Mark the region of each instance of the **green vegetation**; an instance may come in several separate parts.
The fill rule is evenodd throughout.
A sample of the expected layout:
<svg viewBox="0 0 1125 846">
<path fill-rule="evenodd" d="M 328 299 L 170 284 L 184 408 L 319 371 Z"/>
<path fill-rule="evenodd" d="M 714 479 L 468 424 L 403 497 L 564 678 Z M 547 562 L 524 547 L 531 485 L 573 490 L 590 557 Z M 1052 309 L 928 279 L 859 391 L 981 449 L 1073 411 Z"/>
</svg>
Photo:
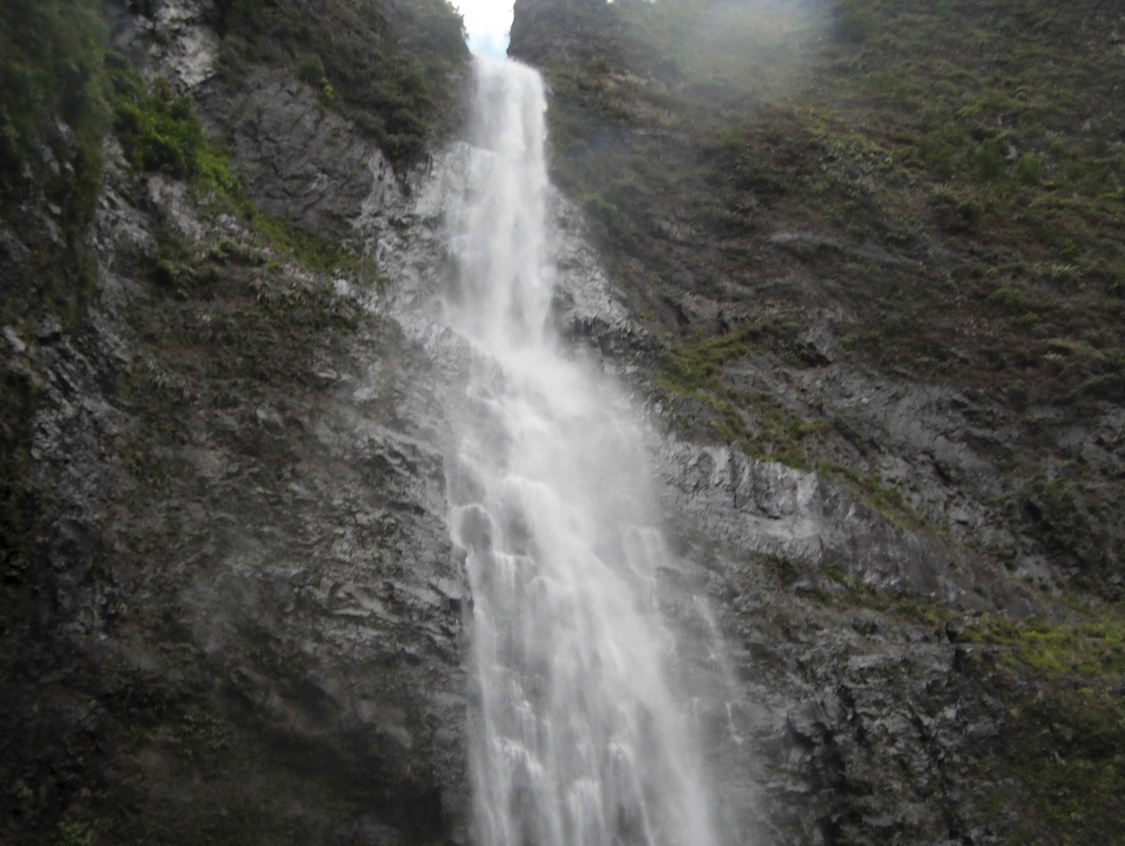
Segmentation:
<svg viewBox="0 0 1125 846">
<path fill-rule="evenodd" d="M 761 326 L 750 324 L 737 331 L 679 346 L 671 351 L 665 365 L 665 376 L 663 384 L 673 391 L 688 392 L 718 387 L 722 366 L 737 360 L 749 352 L 761 336 Z"/>
<path fill-rule="evenodd" d="M 1057 619 L 1044 616 L 1015 620 L 995 613 L 963 614 L 947 606 L 884 591 L 864 582 L 837 564 L 810 565 L 777 558 L 759 564 L 796 596 L 802 610 L 789 618 L 813 620 L 813 629 L 855 626 L 856 619 L 868 619 L 860 633 L 875 634 L 874 649 L 881 652 L 889 632 L 902 625 L 941 641 L 952 641 L 957 654 L 951 678 L 973 690 L 961 689 L 959 707 L 984 708 L 996 722 L 995 733 L 981 738 L 973 751 L 969 781 L 981 789 L 974 802 L 980 819 L 1007 844 L 1079 844 L 1117 841 L 1116 827 L 1125 808 L 1125 616 L 1118 605 L 1086 605 L 1072 597 L 1066 607 L 1056 608 Z M 924 712 L 927 705 L 916 700 L 910 705 Z M 905 772 L 891 776 L 898 787 Z M 883 683 L 890 690 L 896 681 L 888 677 Z"/>
<path fill-rule="evenodd" d="M 758 321 L 728 333 L 671 346 L 655 384 L 666 400 L 692 409 L 682 408 L 678 416 L 686 435 L 732 444 L 746 454 L 762 460 L 781 462 L 798 469 L 818 472 L 824 477 L 844 487 L 896 525 L 942 533 L 914 511 L 895 487 L 884 482 L 873 468 L 861 473 L 838 459 L 843 444 L 851 451 L 864 448 L 857 433 L 842 416 L 821 416 L 803 419 L 762 388 L 740 387 L 732 373 L 724 371 L 758 348 L 772 347 L 780 355 L 798 356 L 787 341 L 792 326 Z"/>
<path fill-rule="evenodd" d="M 390 4 L 352 0 L 339 0 L 310 4 L 308 0 L 218 0 L 218 27 L 223 36 L 220 59 L 228 78 L 238 81 L 256 61 L 290 69 L 296 77 L 315 89 L 323 106 L 338 109 L 373 135 L 378 145 L 397 168 L 415 164 L 434 140 L 451 130 L 461 118 L 458 91 L 468 55 L 460 16 L 446 0 L 419 0 Z"/>
<path fill-rule="evenodd" d="M 88 238 L 102 175 L 102 144 L 106 131 L 115 132 L 128 163 L 139 173 L 161 173 L 188 182 L 196 198 L 214 214 L 231 213 L 249 223 L 256 243 L 240 246 L 227 238 L 201 257 L 174 238 L 167 239 L 152 260 L 152 277 L 158 290 L 174 299 L 239 283 L 256 307 L 242 317 L 272 325 L 231 328 L 231 338 L 245 339 L 280 326 L 287 334 L 352 323 L 342 303 L 321 283 L 264 284 L 230 271 L 270 247 L 317 274 L 346 274 L 380 283 L 373 263 L 283 222 L 260 214 L 245 195 L 217 146 L 206 138 L 190 98 L 174 95 L 167 83 L 158 78 L 146 85 L 127 57 L 106 48 L 106 26 L 93 0 L 45 0 L 32 4 L 0 3 L 0 211 L 12 242 L 6 245 L 4 285 L 0 287 L 0 323 L 6 363 L 0 388 L 0 637 L 12 634 L 27 624 L 39 575 L 38 558 L 52 505 L 34 491 L 31 479 L 32 420 L 45 388 L 36 358 L 26 352 L 38 342 L 50 344 L 80 328 L 96 277 Z M 183 377 L 153 361 L 140 371 L 152 386 L 187 389 Z M 264 367 L 288 360 L 277 354 Z M 209 327 L 211 333 L 225 331 L 218 321 Z"/>
<path fill-rule="evenodd" d="M 39 541 L 51 506 L 35 494 L 31 480 L 33 417 L 45 387 L 35 359 L 26 353 L 39 336 L 49 343 L 81 322 L 94 284 L 95 270 L 86 235 L 93 216 L 102 167 L 101 141 L 110 121 L 101 66 L 106 30 L 90 0 L 45 0 L 36 3 L 0 3 L 0 218 L 8 236 L 0 253 L 0 343 L 4 364 L 0 381 L 0 637 L 25 627 L 34 604 L 29 590 L 38 580 Z M 0 663 L 6 664 L 10 656 L 0 653 Z"/>
<path fill-rule="evenodd" d="M 990 765 L 1010 775 L 982 801 L 986 812 L 1014 806 L 1023 809 L 1018 818 L 1012 820 L 1008 842 L 1034 844 L 1112 842 L 1117 836 L 1116 824 L 1125 810 L 1125 697 L 1121 688 L 1125 672 L 1125 620 L 1119 610 L 1085 614 L 1082 623 L 1052 623 L 1041 619 L 1016 622 L 993 616 L 982 617 L 965 630 L 964 639 L 987 649 L 996 661 L 989 688 L 1008 702 L 1008 720 L 1001 735 L 998 756 Z M 1035 690 L 1034 698 L 1025 699 L 1013 693 L 1019 690 Z M 983 773 L 993 781 L 1000 772 Z"/>
<path fill-rule="evenodd" d="M 1118 389 L 1125 355 L 1120 332 L 1125 261 L 1116 235 L 1122 224 L 1125 157 L 1108 104 L 1124 61 L 1099 30 L 1105 24 L 1095 4 L 1061 13 L 1018 2 L 926 4 L 867 0 L 830 5 L 824 10 L 718 0 L 669 0 L 660 4 L 569 5 L 567 22 L 591 42 L 586 63 L 555 63 L 551 55 L 531 55 L 546 64 L 555 90 L 556 170 L 576 196 L 590 198 L 603 237 L 615 248 L 638 252 L 658 245 L 660 197 L 678 196 L 680 224 L 732 238 L 729 253 L 712 272 L 744 279 L 741 250 L 765 216 L 773 226 L 848 234 L 914 260 L 910 266 L 871 263 L 853 268 L 855 283 L 878 308 L 864 310 L 862 324 L 839 327 L 856 337 L 850 351 L 876 363 L 892 358 L 933 379 L 1020 379 L 1046 394 L 1077 383 L 1094 393 Z M 1021 322 L 992 308 L 991 294 L 1003 287 L 1024 291 L 1036 301 L 1035 319 Z M 931 260 L 926 238 L 943 238 L 969 259 L 962 268 Z M 1081 345 L 1061 373 L 1047 346 L 1049 337 Z M 799 255 L 814 272 L 838 263 L 838 255 Z M 940 322 L 923 318 L 940 307 L 946 314 Z M 949 356 L 950 346 L 966 349 L 969 356 Z"/>
<path fill-rule="evenodd" d="M 824 462 L 817 467 L 818 471 L 823 477 L 847 488 L 859 499 L 867 503 L 893 524 L 917 530 L 925 530 L 939 534 L 947 534 L 943 527 L 935 527 L 919 515 L 905 500 L 897 488 L 888 484 L 874 470 L 862 475 L 850 466 L 834 462 Z"/>
<path fill-rule="evenodd" d="M 129 163 L 139 172 L 161 172 L 183 180 L 203 180 L 229 193 L 236 189 L 235 181 L 228 171 L 224 159 L 205 138 L 201 123 L 188 96 L 174 97 L 166 81 L 158 78 L 149 86 L 145 85 L 126 58 L 118 53 L 111 51 L 106 54 L 105 62 L 113 93 L 114 129 Z"/>
<path fill-rule="evenodd" d="M 1106 611 L 1099 613 L 1083 613 L 1081 622 L 1061 623 L 1035 618 L 1019 621 L 987 614 L 974 621 L 963 637 L 966 642 L 999 647 L 1006 666 L 1010 668 L 1025 667 L 1039 672 L 1074 674 L 1082 683 L 1082 688 L 1093 694 L 1108 695 L 1121 685 L 1125 675 L 1125 619 L 1117 612 Z"/>
<path fill-rule="evenodd" d="M 338 242 L 326 240 L 322 237 L 302 229 L 288 221 L 261 214 L 237 192 L 235 204 L 243 217 L 264 240 L 277 251 L 290 255 L 302 266 L 316 273 L 346 277 L 363 285 L 384 286 L 387 278 L 380 274 L 374 259 L 361 257 Z"/>
<path fill-rule="evenodd" d="M 189 182 L 200 200 L 210 204 L 213 212 L 228 211 L 246 221 L 265 242 L 281 253 L 290 255 L 308 269 L 320 273 L 341 273 L 370 282 L 378 282 L 374 264 L 353 254 L 337 243 L 327 241 L 286 221 L 260 214 L 230 170 L 225 156 L 214 142 L 206 138 L 190 97 L 173 97 L 167 83 L 159 78 L 146 86 L 125 57 L 110 50 L 105 61 L 113 93 L 114 128 L 127 160 L 137 172 L 158 172 Z M 156 274 L 172 287 L 180 277 L 191 277 L 193 268 L 163 256 L 158 259 Z M 228 240 L 214 247 L 208 258 L 222 262 L 246 250 Z M 309 73 L 323 73 L 316 67 Z"/>
<path fill-rule="evenodd" d="M 1049 550 L 1067 565 L 1075 569 L 1078 583 L 1088 588 L 1095 588 L 1101 581 L 1114 575 L 1123 548 L 1121 538 L 1114 539 L 1118 516 L 1107 507 L 1097 490 L 1086 489 L 1082 469 L 1072 464 L 1057 467 L 1051 475 L 1040 473 L 1025 482 L 1021 492 L 1021 506 L 1037 527 L 1040 536 Z"/>
<path fill-rule="evenodd" d="M 696 409 L 694 415 L 683 415 L 684 421 L 693 416 L 697 424 L 687 432 L 692 435 L 734 444 L 750 455 L 767 460 L 780 461 L 801 469 L 813 469 L 803 444 L 806 438 L 821 431 L 827 424 L 819 421 L 804 423 L 765 393 L 731 386 L 724 378 L 723 367 L 736 363 L 765 340 L 768 334 L 767 327 L 760 323 L 752 323 L 727 334 L 688 342 L 671 348 L 664 363 L 664 375 L 657 380 L 657 386 L 667 399 L 691 402 Z"/>
<path fill-rule="evenodd" d="M 101 174 L 101 141 L 109 122 L 101 59 L 107 30 L 90 0 L 48 0 L 32 4 L 4 3 L 0 11 L 0 214 L 29 252 L 18 268 L 8 268 L 0 300 L 0 316 L 6 324 L 15 321 L 37 321 L 50 314 L 72 327 L 81 317 L 93 280 L 93 267 L 82 240 L 92 218 Z M 52 218 L 50 226 L 20 207 L 25 203 L 46 209 Z M 51 229 L 65 241 L 60 250 Z"/>
<path fill-rule="evenodd" d="M 1090 425 L 1125 395 L 1125 144 L 1115 82 L 1125 74 L 1125 57 L 1109 36 L 1118 22 L 1103 3 L 1085 0 L 1058 9 L 1034 0 L 906 0 L 839 0 L 823 4 L 719 0 L 591 3 L 535 4 L 535 30 L 522 37 L 519 17 L 513 26 L 517 52 L 543 67 L 551 82 L 555 179 L 583 205 L 616 279 L 666 347 L 655 382 L 675 403 L 681 426 L 698 436 L 738 443 L 751 454 L 820 469 L 907 523 L 901 495 L 879 480 L 865 447 L 836 424 L 837 410 L 799 407 L 768 384 L 750 383 L 729 335 L 750 324 L 789 327 L 755 338 L 754 367 L 817 368 L 796 340 L 810 323 L 826 327 L 836 343 L 831 354 L 853 369 L 975 392 L 1018 422 L 1029 407 L 1049 406 L 1061 412 L 1047 422 L 1021 425 L 1006 449 L 985 446 L 1002 466 L 1014 503 L 1009 524 L 1040 539 L 1061 578 L 1113 595 L 1108 583 L 1125 541 L 1099 502 L 1125 497 L 1122 481 L 1083 461 L 1067 461 L 1056 490 L 1042 485 L 1065 427 Z M 711 311 L 677 307 L 685 293 L 713 304 Z"/>
<path fill-rule="evenodd" d="M 894 295 L 894 307 L 865 314 L 863 331 L 879 339 L 853 348 L 875 359 L 899 352 L 928 375 L 965 378 L 981 367 L 993 377 L 1000 367 L 1055 382 L 1044 359 L 1046 337 L 1070 338 L 1090 347 L 1085 359 L 1067 376 L 1092 378 L 1121 372 L 1121 260 L 1119 238 L 1125 158 L 1106 107 L 1123 60 L 1108 42 L 1093 52 L 1082 47 L 1099 36 L 1098 10 L 1031 11 L 1036 5 L 1011 2 L 931 4 L 859 0 L 820 12 L 711 0 L 670 0 L 657 4 L 577 4 L 567 21 L 592 42 L 586 64 L 560 64 L 543 55 L 555 90 L 556 167 L 563 182 L 601 207 L 605 237 L 626 248 L 654 222 L 643 219 L 670 188 L 681 199 L 683 223 L 700 225 L 726 210 L 733 230 L 749 234 L 761 213 L 776 225 L 849 232 L 920 260 L 908 275 L 893 268 L 856 268 L 871 297 Z M 1028 337 L 1025 325 L 997 318 L 987 303 L 1002 286 L 1032 292 L 1041 307 L 1035 335 Z M 931 357 L 932 350 L 963 341 L 969 319 L 974 331 L 1011 350 L 1002 361 Z M 973 257 L 969 278 L 924 258 L 921 236 L 927 232 L 957 242 Z M 939 301 L 953 310 L 950 319 L 933 328 L 913 319 L 918 311 L 931 311 Z M 622 49 L 610 50 L 609 39 L 624 40 Z M 983 278 L 971 278 L 975 266 L 987 271 Z M 675 154 L 682 167 L 663 167 Z M 1009 367 L 1022 350 L 1023 367 Z"/>
<path fill-rule="evenodd" d="M 44 0 L 33 4 L 7 3 L 0 7 L 0 125 L 0 205 L 7 216 L 13 203 L 36 197 L 41 192 L 64 211 L 63 220 L 73 227 L 82 228 L 90 215 L 100 173 L 100 141 L 109 117 L 104 103 L 101 55 L 106 35 L 105 26 L 89 0 Z M 43 167 L 44 147 L 54 159 L 58 168 Z"/>
</svg>

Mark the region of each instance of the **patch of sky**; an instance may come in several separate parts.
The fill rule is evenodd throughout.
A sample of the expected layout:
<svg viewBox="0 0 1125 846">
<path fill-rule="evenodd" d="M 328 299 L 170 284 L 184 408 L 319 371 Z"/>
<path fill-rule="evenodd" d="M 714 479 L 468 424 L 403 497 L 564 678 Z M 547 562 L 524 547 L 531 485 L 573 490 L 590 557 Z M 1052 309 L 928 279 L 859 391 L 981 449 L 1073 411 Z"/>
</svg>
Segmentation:
<svg viewBox="0 0 1125 846">
<path fill-rule="evenodd" d="M 454 4 L 462 14 L 468 36 L 468 46 L 473 53 L 497 59 L 504 58 L 507 53 L 512 16 L 513 0 L 454 0 Z"/>
</svg>

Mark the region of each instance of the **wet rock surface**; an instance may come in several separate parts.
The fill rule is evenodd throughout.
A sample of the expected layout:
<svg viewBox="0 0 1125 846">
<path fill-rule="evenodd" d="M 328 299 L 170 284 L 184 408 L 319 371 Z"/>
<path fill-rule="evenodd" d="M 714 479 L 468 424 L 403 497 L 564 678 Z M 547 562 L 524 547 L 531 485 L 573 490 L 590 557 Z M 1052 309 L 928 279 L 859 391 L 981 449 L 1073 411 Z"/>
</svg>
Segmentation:
<svg viewBox="0 0 1125 846">
<path fill-rule="evenodd" d="M 163 3 L 121 37 L 151 41 L 152 69 L 194 92 L 205 123 L 225 140 L 259 208 L 323 238 L 346 240 L 376 261 L 383 283 L 313 272 L 174 179 L 130 173 L 111 144 L 94 234 L 98 269 L 96 294 L 79 331 L 46 320 L 31 333 L 4 332 L 6 368 L 40 393 L 29 455 L 42 518 L 36 571 L 8 597 L 1 668 L 3 837 L 22 843 L 466 843 L 468 794 L 463 744 L 470 686 L 465 664 L 469 594 L 445 520 L 446 421 L 474 350 L 433 321 L 451 276 L 443 207 L 466 157 L 453 143 L 410 176 L 397 177 L 348 121 L 322 108 L 315 91 L 262 67 L 236 92 L 215 79 L 206 4 Z M 558 227 L 555 321 L 562 337 L 620 379 L 648 411 L 657 435 L 653 458 L 675 559 L 659 584 L 668 617 L 690 634 L 676 660 L 714 767 L 712 788 L 730 841 L 766 844 L 1009 843 L 1015 826 L 1008 761 L 1017 757 L 1021 716 L 1043 698 L 1033 678 L 1010 673 L 1011 657 L 966 635 L 965 618 L 983 611 L 1021 616 L 1035 605 L 1028 586 L 1050 583 L 1051 569 L 1025 520 L 1050 521 L 1059 501 L 1047 482 L 1024 493 L 1003 476 L 1019 433 L 989 397 L 852 367 L 842 360 L 825 303 L 781 355 L 755 348 L 726 369 L 731 384 L 750 390 L 764 384 L 800 421 L 841 418 L 850 427 L 834 448 L 900 491 L 908 509 L 884 511 L 840 477 L 750 457 L 734 445 L 672 432 L 689 416 L 652 387 L 660 346 L 628 305 L 652 274 L 607 274 L 594 254 L 582 214 L 561 195 L 552 202 Z M 1123 415 L 1113 409 L 1067 429 L 1057 440 L 1058 455 L 1110 472 L 1119 464 Z M 722 327 L 730 302 L 668 277 L 655 297 L 690 324 Z M 767 240 L 778 249 L 840 248 L 806 231 L 777 231 Z M 3 230 L 6 269 L 31 255 Z M 185 271 L 171 280 L 156 265 L 172 249 Z M 980 547 L 1015 549 L 1008 574 Z M 861 257 L 886 263 L 900 258 L 869 251 Z M 1029 514 L 1010 513 L 1024 496 Z"/>
</svg>

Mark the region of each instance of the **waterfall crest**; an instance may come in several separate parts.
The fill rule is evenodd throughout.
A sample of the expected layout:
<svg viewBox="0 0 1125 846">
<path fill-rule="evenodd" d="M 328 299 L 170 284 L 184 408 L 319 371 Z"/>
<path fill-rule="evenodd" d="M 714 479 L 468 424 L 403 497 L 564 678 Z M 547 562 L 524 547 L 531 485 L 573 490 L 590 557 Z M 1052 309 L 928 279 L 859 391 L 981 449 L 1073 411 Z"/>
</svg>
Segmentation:
<svg viewBox="0 0 1125 846">
<path fill-rule="evenodd" d="M 460 283 L 447 302 L 447 320 L 475 349 L 455 452 L 448 469 L 452 540 L 465 551 L 473 597 L 474 723 L 469 729 L 475 797 L 474 840 L 480 846 L 716 846 L 717 840 L 689 720 L 670 683 L 668 668 L 677 644 L 656 607 L 656 572 L 672 563 L 656 523 L 642 423 L 616 389 L 590 367 L 563 354 L 548 325 L 553 271 L 546 259 L 549 242 L 543 84 L 536 72 L 519 64 L 477 58 L 471 157 L 464 201 L 448 213 Z"/>
</svg>

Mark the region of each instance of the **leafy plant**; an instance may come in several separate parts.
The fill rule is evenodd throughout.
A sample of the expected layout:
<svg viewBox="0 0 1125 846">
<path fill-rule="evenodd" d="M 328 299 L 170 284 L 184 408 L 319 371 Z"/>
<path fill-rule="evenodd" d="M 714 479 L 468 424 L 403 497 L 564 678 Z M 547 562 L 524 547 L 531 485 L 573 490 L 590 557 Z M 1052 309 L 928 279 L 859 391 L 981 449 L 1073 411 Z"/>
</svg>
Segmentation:
<svg viewBox="0 0 1125 846">
<path fill-rule="evenodd" d="M 189 98 L 185 96 L 174 97 L 166 81 L 158 78 L 147 87 L 124 56 L 111 51 L 106 54 L 106 65 L 113 88 L 114 128 L 129 162 L 140 171 L 161 172 L 180 179 L 192 180 L 197 178 L 209 181 L 228 191 L 233 190 L 234 182 L 221 156 L 217 154 L 204 135 L 201 123 Z"/>
</svg>

